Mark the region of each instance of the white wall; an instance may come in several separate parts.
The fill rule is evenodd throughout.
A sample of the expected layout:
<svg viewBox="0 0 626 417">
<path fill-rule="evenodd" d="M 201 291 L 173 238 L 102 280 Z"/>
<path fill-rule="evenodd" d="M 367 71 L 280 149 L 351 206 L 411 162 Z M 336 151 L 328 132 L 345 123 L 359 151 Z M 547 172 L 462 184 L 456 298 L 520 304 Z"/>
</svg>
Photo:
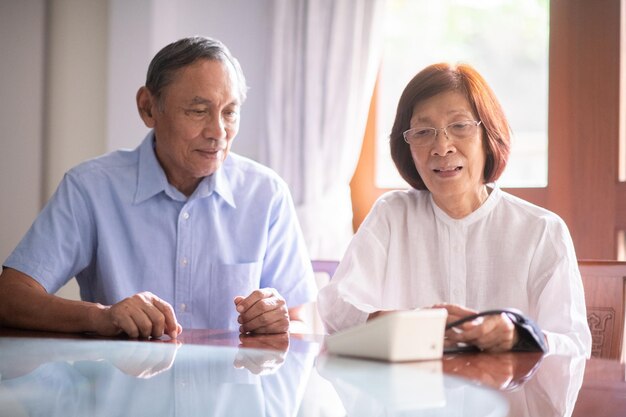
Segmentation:
<svg viewBox="0 0 626 417">
<path fill-rule="evenodd" d="M 42 163 L 44 88 L 44 44 L 45 1 L 0 1 L 0 93 L 0 184 L 0 259 L 4 261 L 29 226 L 41 207 L 42 193 Z"/>
<path fill-rule="evenodd" d="M 46 144 L 44 159 L 46 176 L 44 187 L 46 199 L 52 195 L 67 169 L 87 159 L 98 155 L 104 152 L 105 131 L 106 89 L 107 3 L 99 0 L 56 0 L 49 2 L 48 17 L 47 73 L 45 122 Z"/>
<path fill-rule="evenodd" d="M 251 89 L 243 109 L 240 133 L 233 146 L 234 151 L 254 159 L 258 156 L 257 135 L 265 109 L 265 85 L 268 78 L 271 7 L 271 0 L 132 0 L 36 0 L 20 1 L 0 0 L 0 113 L 0 257 L 3 262 L 23 235 L 55 188 L 66 170 L 88 158 L 119 147 L 131 148 L 136 147 L 148 131 L 140 121 L 135 105 L 135 92 L 143 84 L 150 59 L 164 45 L 181 37 L 196 34 L 214 37 L 223 41 L 240 61 Z M 61 295 L 71 298 L 79 297 L 75 283 L 61 290 Z"/>
<path fill-rule="evenodd" d="M 111 0 L 110 7 L 108 64 L 108 121 L 107 150 L 136 147 L 147 132 L 138 116 L 135 104 L 135 93 L 144 82 L 148 64 L 156 52 L 168 43 L 185 36 L 198 35 L 214 37 L 225 43 L 241 64 L 250 89 L 246 103 L 243 107 L 240 132 L 233 145 L 234 151 L 254 159 L 258 156 L 257 133 L 265 116 L 266 83 L 269 78 L 269 51 L 271 39 L 271 23 L 272 9 L 270 0 L 231 0 L 227 2 L 216 0 L 135 0 L 131 2 L 124 0 Z"/>
</svg>

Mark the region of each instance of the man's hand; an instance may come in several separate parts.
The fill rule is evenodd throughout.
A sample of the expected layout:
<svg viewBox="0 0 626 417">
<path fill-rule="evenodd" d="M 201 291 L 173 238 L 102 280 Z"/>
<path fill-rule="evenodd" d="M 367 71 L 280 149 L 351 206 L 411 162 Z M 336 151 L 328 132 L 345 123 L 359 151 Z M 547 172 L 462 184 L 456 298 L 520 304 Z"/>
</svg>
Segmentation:
<svg viewBox="0 0 626 417">
<path fill-rule="evenodd" d="M 484 351 L 495 352 L 501 352 L 510 351 L 517 342 L 519 337 L 514 325 L 505 313 L 498 315 L 491 315 L 478 318 L 447 330 L 445 334 L 446 338 L 446 345 L 461 343 L 473 345 Z M 457 305 L 449 304 L 440 304 L 432 307 L 441 308 L 445 308 L 448 312 L 447 324 L 452 322 L 477 313 L 475 310 L 465 308 Z"/>
<path fill-rule="evenodd" d="M 234 301 L 236 309 L 239 313 L 240 333 L 281 333 L 289 331 L 290 318 L 288 309 L 284 299 L 274 288 L 264 288 L 255 290 L 247 297 L 239 296 L 235 297 Z"/>
<path fill-rule="evenodd" d="M 111 336 L 124 333 L 133 338 L 160 338 L 164 333 L 175 339 L 182 331 L 182 326 L 177 322 L 172 306 L 149 292 L 143 292 L 127 298 L 109 307 L 104 307 L 96 322 L 96 333 L 105 336 Z"/>
</svg>

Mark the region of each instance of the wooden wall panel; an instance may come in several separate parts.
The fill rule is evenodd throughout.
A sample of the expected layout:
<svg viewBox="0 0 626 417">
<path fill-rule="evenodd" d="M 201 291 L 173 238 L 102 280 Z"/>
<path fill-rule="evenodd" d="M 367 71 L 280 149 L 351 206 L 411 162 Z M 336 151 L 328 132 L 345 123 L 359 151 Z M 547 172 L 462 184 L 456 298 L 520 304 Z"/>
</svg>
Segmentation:
<svg viewBox="0 0 626 417">
<path fill-rule="evenodd" d="M 615 238 L 619 125 L 619 107 L 620 0 L 552 0 L 551 5 L 551 17 L 549 111 L 549 164 L 548 187 L 546 207 L 561 215 L 570 228 L 579 258 L 615 259 L 617 252 Z"/>
</svg>

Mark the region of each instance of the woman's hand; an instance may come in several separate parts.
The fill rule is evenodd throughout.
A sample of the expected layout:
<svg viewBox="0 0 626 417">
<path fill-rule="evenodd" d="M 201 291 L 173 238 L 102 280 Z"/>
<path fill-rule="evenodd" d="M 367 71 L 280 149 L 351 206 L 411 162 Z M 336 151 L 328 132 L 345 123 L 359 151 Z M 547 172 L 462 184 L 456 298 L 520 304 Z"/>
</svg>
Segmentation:
<svg viewBox="0 0 626 417">
<path fill-rule="evenodd" d="M 467 344 L 477 346 L 481 351 L 496 352 L 501 352 L 510 351 L 519 340 L 519 336 L 513 322 L 508 318 L 506 314 L 502 313 L 503 314 L 491 315 L 478 318 L 447 330 L 445 334 L 446 340 L 445 344 L 448 346 L 459 344 Z M 477 313 L 477 311 L 453 304 L 442 304 L 433 306 L 433 308 L 445 308 L 448 312 L 447 324 L 463 318 Z"/>
</svg>

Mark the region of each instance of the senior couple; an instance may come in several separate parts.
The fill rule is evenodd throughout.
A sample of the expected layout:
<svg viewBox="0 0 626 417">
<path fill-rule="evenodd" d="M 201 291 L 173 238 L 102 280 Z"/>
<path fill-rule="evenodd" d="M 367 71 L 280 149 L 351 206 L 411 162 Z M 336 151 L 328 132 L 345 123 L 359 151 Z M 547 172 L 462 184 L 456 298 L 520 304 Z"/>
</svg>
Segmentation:
<svg viewBox="0 0 626 417">
<path fill-rule="evenodd" d="M 157 53 L 148 67 L 146 83 L 136 94 L 138 113 L 150 132 L 135 150 L 113 152 L 80 164 L 67 172 L 59 187 L 4 265 L 0 279 L 0 326 L 66 332 L 88 332 L 106 336 L 125 334 L 131 337 L 176 337 L 185 328 L 237 329 L 243 333 L 303 332 L 302 306 L 314 300 L 317 293 L 309 260 L 287 185 L 270 169 L 231 152 L 247 88 L 240 65 L 223 44 L 211 38 L 189 37 L 170 44 Z M 483 310 L 516 308 L 536 323 L 549 352 L 590 355 L 591 339 L 587 325 L 583 289 L 574 248 L 566 225 L 557 215 L 501 191 L 495 183 L 508 163 L 511 130 L 496 97 L 482 77 L 468 65 L 435 64 L 423 69 L 409 83 L 401 96 L 390 138 L 391 156 L 410 189 L 387 193 L 378 200 L 354 237 L 331 283 L 319 292 L 318 308 L 329 333 L 351 327 L 390 311 L 432 307 L 446 308 L 449 323 Z M 502 313 L 471 320 L 446 332 L 446 344 L 462 343 L 493 352 L 515 350 L 524 335 L 509 314 Z M 63 299 L 53 294 L 74 276 L 79 281 L 81 301 Z"/>
</svg>

